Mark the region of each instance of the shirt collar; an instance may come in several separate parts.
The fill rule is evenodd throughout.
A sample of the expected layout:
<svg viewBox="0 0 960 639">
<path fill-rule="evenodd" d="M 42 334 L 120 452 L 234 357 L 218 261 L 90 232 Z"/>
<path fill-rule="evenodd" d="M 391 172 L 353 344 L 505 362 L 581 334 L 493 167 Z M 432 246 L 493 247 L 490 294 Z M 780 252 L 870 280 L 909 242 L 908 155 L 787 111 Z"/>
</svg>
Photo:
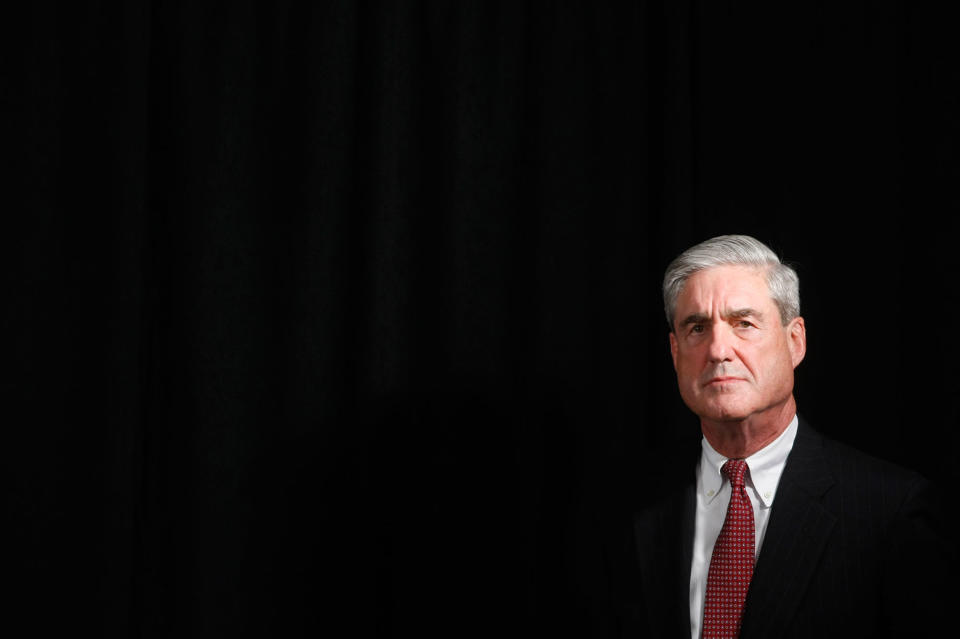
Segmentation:
<svg viewBox="0 0 960 639">
<path fill-rule="evenodd" d="M 752 484 L 763 506 L 769 508 L 773 503 L 777 486 L 798 429 L 798 419 L 795 415 L 786 429 L 772 442 L 746 459 L 749 470 L 747 482 Z M 723 485 L 724 479 L 720 469 L 728 459 L 713 449 L 705 437 L 701 439 L 702 450 L 700 467 L 702 497 L 709 503 L 718 495 Z"/>
</svg>

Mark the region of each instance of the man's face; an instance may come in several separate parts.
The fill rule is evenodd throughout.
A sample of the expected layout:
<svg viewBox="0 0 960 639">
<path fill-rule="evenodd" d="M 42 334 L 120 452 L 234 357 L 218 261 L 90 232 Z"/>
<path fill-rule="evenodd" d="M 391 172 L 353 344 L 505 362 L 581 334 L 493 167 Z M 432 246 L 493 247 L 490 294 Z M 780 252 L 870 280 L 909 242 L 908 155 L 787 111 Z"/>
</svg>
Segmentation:
<svg viewBox="0 0 960 639">
<path fill-rule="evenodd" d="M 719 266 L 700 271 L 690 277 L 678 299 L 670 341 L 681 396 L 690 409 L 703 419 L 714 421 L 738 421 L 783 405 L 792 395 L 794 369 L 805 355 L 805 330 L 803 318 L 796 318 L 783 327 L 777 307 L 770 295 L 764 272 L 760 269 L 744 266 Z"/>
</svg>

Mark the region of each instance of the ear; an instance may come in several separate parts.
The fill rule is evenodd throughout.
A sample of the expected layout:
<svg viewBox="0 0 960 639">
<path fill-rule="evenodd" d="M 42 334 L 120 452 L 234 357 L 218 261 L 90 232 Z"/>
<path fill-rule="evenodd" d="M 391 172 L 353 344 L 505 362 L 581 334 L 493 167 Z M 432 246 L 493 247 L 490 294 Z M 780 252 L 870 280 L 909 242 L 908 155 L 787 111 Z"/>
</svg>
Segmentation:
<svg viewBox="0 0 960 639">
<path fill-rule="evenodd" d="M 677 339 L 674 333 L 670 331 L 669 338 L 672 358 L 675 371 L 677 367 L 677 360 L 678 344 Z"/>
<path fill-rule="evenodd" d="M 802 317 L 797 317 L 788 324 L 787 331 L 788 342 L 791 353 L 792 364 L 795 369 L 805 357 L 806 349 L 806 339 L 805 322 Z"/>
</svg>

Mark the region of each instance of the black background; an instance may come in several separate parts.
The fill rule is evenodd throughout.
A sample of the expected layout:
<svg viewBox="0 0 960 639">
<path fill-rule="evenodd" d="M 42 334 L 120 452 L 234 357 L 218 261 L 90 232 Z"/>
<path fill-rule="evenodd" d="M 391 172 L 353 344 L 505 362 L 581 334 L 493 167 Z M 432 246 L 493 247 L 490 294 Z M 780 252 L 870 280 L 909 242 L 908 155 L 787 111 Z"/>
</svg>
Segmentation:
<svg viewBox="0 0 960 639">
<path fill-rule="evenodd" d="M 662 270 L 680 250 L 717 233 L 749 233 L 764 241 L 798 269 L 810 347 L 796 384 L 799 409 L 820 431 L 955 487 L 960 367 L 957 326 L 958 94 L 955 24 L 948 15 L 905 2 L 776 3 L 663 1 L 626 3 L 522 2 L 283 3 L 41 2 L 5 21 L 5 175 L 10 184 L 4 225 L 7 404 L 3 459 L 9 583 L 17 589 L 8 620 L 35 630 L 87 630 L 100 637 L 305 636 L 345 624 L 348 636 L 537 636 L 575 628 L 570 531 L 601 470 L 640 463 L 653 445 L 698 428 L 676 393 L 660 296 Z"/>
</svg>

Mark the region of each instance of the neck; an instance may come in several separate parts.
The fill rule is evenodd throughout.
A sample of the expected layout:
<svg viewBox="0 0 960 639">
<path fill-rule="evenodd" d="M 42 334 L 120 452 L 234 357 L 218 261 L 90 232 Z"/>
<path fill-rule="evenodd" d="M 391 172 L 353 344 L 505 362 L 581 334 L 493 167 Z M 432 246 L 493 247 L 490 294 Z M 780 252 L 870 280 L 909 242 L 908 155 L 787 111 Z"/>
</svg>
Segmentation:
<svg viewBox="0 0 960 639">
<path fill-rule="evenodd" d="M 785 403 L 758 414 L 752 415 L 742 420 L 720 422 L 701 419 L 701 427 L 704 437 L 717 452 L 730 459 L 746 458 L 768 445 L 783 433 L 789 425 L 796 412 L 796 404 L 792 394 Z"/>
</svg>

